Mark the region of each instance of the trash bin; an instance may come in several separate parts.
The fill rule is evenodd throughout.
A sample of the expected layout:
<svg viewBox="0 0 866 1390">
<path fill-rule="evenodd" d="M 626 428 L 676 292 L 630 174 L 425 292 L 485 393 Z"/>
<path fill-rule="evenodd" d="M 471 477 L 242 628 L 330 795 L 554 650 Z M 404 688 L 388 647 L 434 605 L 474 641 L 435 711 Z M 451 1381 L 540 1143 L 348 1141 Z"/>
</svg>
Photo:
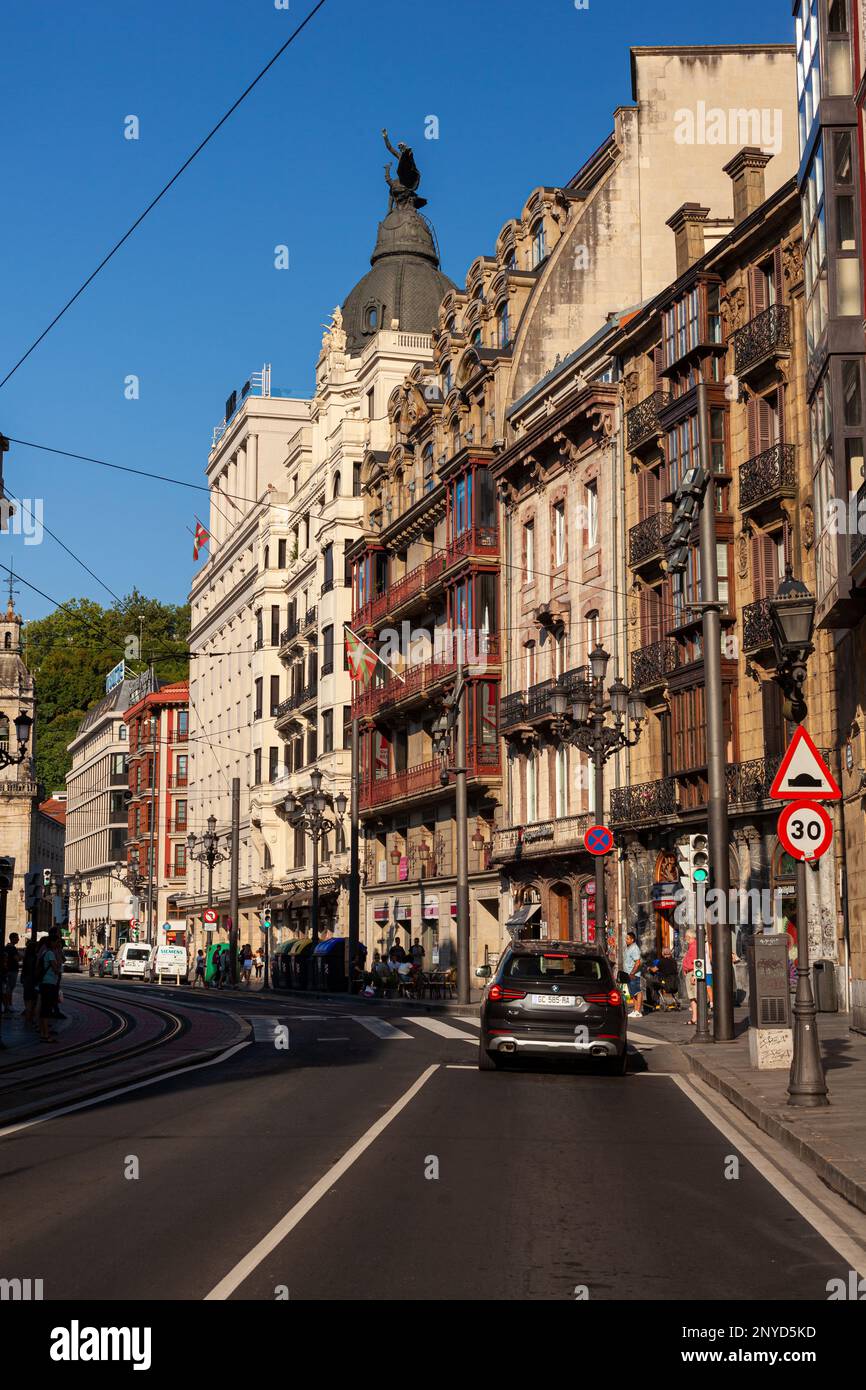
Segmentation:
<svg viewBox="0 0 866 1390">
<path fill-rule="evenodd" d="M 312 957 L 311 947 L 312 943 L 309 939 L 303 938 L 291 943 L 288 959 L 290 967 L 292 989 L 305 989 L 314 987 L 311 978 L 310 964 Z"/>
<path fill-rule="evenodd" d="M 327 992 L 345 991 L 347 987 L 347 980 L 345 964 L 346 948 L 346 939 L 334 937 L 318 942 L 314 950 L 313 969 L 314 988 Z"/>
<path fill-rule="evenodd" d="M 824 1013 L 834 1013 L 838 1011 L 838 1005 L 835 961 L 822 959 L 814 961 L 813 968 L 814 988 L 817 1011 Z"/>
<path fill-rule="evenodd" d="M 272 964 L 272 981 L 274 989 L 291 989 L 292 983 L 290 965 L 290 952 L 294 943 L 288 943 L 274 953 Z"/>
</svg>

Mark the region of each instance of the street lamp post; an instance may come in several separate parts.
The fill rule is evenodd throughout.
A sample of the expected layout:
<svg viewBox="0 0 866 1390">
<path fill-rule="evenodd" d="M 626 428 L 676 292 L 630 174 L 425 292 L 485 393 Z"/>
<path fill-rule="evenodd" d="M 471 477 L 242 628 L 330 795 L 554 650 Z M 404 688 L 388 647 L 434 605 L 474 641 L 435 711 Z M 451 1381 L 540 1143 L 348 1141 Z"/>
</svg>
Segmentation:
<svg viewBox="0 0 866 1390">
<path fill-rule="evenodd" d="M 213 907 L 213 873 L 215 865 L 230 858 L 230 851 L 219 849 L 219 836 L 216 831 L 216 818 L 212 815 L 208 817 L 206 832 L 199 838 L 191 831 L 187 838 L 188 857 L 207 866 L 208 879 L 207 898 L 207 908 Z"/>
<path fill-rule="evenodd" d="M 74 874 L 66 880 L 67 891 L 71 891 L 75 902 L 75 933 L 76 949 L 80 949 L 80 907 L 82 895 L 89 896 L 92 886 L 92 879 L 83 879 L 80 870 L 76 870 Z"/>
<path fill-rule="evenodd" d="M 292 827 L 301 829 L 311 838 L 313 851 L 312 870 L 311 939 L 314 947 L 318 941 L 319 911 L 319 843 L 328 832 L 336 827 L 337 819 L 329 819 L 329 811 L 342 821 L 348 805 L 348 799 L 342 792 L 332 797 L 329 793 L 322 791 L 322 772 L 318 769 L 313 769 L 310 774 L 310 789 L 297 795 L 289 791 L 284 800 L 283 807 L 287 820 Z"/>
<path fill-rule="evenodd" d="M 807 913 L 806 860 L 798 860 L 797 867 L 797 983 L 794 1006 L 793 1055 L 788 1091 L 790 1106 L 812 1108 L 828 1104 L 828 1090 L 822 1065 L 817 1028 L 817 1011 L 812 988 Z M 769 603 L 777 665 L 775 678 L 786 698 L 785 715 L 794 723 L 803 724 L 808 712 L 804 694 L 808 658 L 814 651 L 812 640 L 816 601 L 802 582 L 793 577 L 792 566 L 787 564 L 785 578 Z M 817 869 L 818 860 L 810 860 L 809 869 Z"/>
<path fill-rule="evenodd" d="M 5 748 L 0 748 L 0 768 L 12 765 L 19 765 L 24 762 L 28 754 L 29 737 L 33 722 L 32 718 L 22 709 L 14 721 L 16 736 L 19 745 L 17 754 L 12 754 Z"/>
<path fill-rule="evenodd" d="M 268 991 L 271 987 L 269 980 L 270 960 L 270 936 L 271 932 L 270 911 L 271 898 L 273 890 L 273 876 L 272 871 L 266 870 L 261 873 L 260 880 L 263 896 L 262 921 L 262 927 L 264 935 L 264 974 L 263 989 Z"/>
<path fill-rule="evenodd" d="M 594 770 L 594 815 L 597 823 L 604 823 L 604 765 L 620 749 L 637 745 L 646 715 L 646 704 L 639 688 L 630 690 L 618 676 L 608 691 L 612 723 L 607 720 L 604 686 L 610 656 L 598 642 L 590 654 L 590 680 L 576 688 L 573 698 L 571 715 L 567 711 L 569 692 L 559 684 L 554 686 L 551 698 L 554 731 L 565 741 L 574 745 L 592 758 Z M 595 893 L 596 937 L 607 952 L 605 856 L 598 855 L 595 864 Z M 633 738 L 628 736 L 627 719 L 632 722 Z"/>
<path fill-rule="evenodd" d="M 110 875 L 128 890 L 131 896 L 135 898 L 137 905 L 147 881 L 140 871 L 138 851 L 134 849 L 130 851 L 130 861 L 128 865 L 122 861 L 117 861 L 110 870 Z M 110 894 L 109 896 L 109 915 L 107 925 L 107 934 L 110 938 L 111 929 L 110 906 Z"/>
</svg>

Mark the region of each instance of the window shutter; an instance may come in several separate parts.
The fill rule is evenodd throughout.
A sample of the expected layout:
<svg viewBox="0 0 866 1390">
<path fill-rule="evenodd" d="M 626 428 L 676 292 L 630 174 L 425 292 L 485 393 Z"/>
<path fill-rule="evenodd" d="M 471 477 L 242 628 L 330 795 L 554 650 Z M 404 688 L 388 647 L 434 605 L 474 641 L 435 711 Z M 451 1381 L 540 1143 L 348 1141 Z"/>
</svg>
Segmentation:
<svg viewBox="0 0 866 1390">
<path fill-rule="evenodd" d="M 757 600 L 768 597 L 775 593 L 777 585 L 776 566 L 777 551 L 773 538 L 767 535 L 754 536 L 752 543 L 753 599 Z"/>
<path fill-rule="evenodd" d="M 775 291 L 775 299 L 777 304 L 781 304 L 783 300 L 784 284 L 784 279 L 782 265 L 782 255 L 780 247 L 775 247 L 773 257 L 773 276 Z"/>
<path fill-rule="evenodd" d="M 763 272 L 757 267 L 751 267 L 750 272 L 750 294 L 752 317 L 756 317 L 767 309 L 767 283 Z"/>
<path fill-rule="evenodd" d="M 654 380 L 654 390 L 659 390 L 664 388 L 667 384 L 666 380 L 662 375 L 662 371 L 664 364 L 663 346 L 660 344 L 652 349 L 653 370 Z"/>
<path fill-rule="evenodd" d="M 639 501 L 641 520 L 659 511 L 661 493 L 659 475 L 655 470 L 643 469 L 639 476 Z"/>
</svg>

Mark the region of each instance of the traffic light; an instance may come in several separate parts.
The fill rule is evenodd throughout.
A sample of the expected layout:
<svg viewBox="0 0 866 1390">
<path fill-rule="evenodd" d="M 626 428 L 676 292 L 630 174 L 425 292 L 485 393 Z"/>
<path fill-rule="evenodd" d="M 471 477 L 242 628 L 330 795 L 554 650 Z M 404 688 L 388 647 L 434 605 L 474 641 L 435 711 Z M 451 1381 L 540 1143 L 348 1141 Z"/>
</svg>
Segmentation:
<svg viewBox="0 0 866 1390">
<path fill-rule="evenodd" d="M 0 892 L 8 892 L 12 891 L 14 880 L 14 873 L 15 861 L 14 857 L 8 856 L 0 856 Z"/>
<path fill-rule="evenodd" d="M 672 529 L 667 539 L 667 557 L 666 568 L 669 573 L 683 572 L 687 567 L 691 545 L 690 540 L 694 523 L 699 514 L 702 500 L 709 478 L 700 465 L 687 469 L 675 493 L 674 502 L 675 509 L 672 524 Z"/>
<path fill-rule="evenodd" d="M 264 908 L 263 915 L 263 929 L 266 930 L 270 929 L 272 920 L 271 916 L 272 910 L 269 905 Z"/>
<path fill-rule="evenodd" d="M 25 910 L 30 911 L 34 910 L 42 899 L 43 881 L 42 871 L 38 869 L 32 869 L 25 874 Z"/>
<path fill-rule="evenodd" d="M 676 846 L 678 877 L 683 893 L 691 892 L 692 878 L 692 852 L 691 837 Z"/>
<path fill-rule="evenodd" d="M 691 881 L 696 884 L 708 884 L 710 875 L 709 850 L 708 836 L 701 834 L 690 836 Z"/>
<path fill-rule="evenodd" d="M 50 889 L 52 877 L 52 872 L 50 868 L 44 868 L 42 871 L 42 881 L 44 889 Z"/>
</svg>

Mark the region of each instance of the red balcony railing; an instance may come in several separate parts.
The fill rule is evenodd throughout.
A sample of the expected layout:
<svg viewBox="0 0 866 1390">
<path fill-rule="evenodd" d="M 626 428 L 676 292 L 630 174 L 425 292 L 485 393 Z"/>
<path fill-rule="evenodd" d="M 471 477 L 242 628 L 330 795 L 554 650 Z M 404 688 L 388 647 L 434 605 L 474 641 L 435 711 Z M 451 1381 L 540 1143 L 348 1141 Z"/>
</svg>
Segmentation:
<svg viewBox="0 0 866 1390">
<path fill-rule="evenodd" d="M 482 555 L 499 556 L 499 542 L 498 529 L 493 527 L 476 527 L 464 531 L 450 542 L 447 548 L 446 564 L 450 565 L 456 561 L 468 555 Z"/>
<path fill-rule="evenodd" d="M 389 804 L 427 792 L 442 789 L 441 773 L 442 765 L 439 759 L 434 759 L 386 777 L 379 778 L 360 787 L 360 809 Z M 498 742 L 496 745 L 470 748 L 466 759 L 467 777 L 484 778 L 498 777 L 501 773 L 501 766 Z M 449 781 L 453 787 L 453 777 Z"/>
<path fill-rule="evenodd" d="M 384 682 L 359 693 L 353 701 L 353 715 L 361 718 L 370 717 L 381 710 L 396 705 L 425 691 L 440 681 L 453 675 L 456 670 L 456 653 L 407 668 L 402 681 L 398 676 L 389 674 Z M 483 663 L 499 666 L 499 634 L 489 634 L 486 638 L 486 650 L 475 652 L 470 645 L 466 653 L 467 664 L 476 674 Z"/>
</svg>

